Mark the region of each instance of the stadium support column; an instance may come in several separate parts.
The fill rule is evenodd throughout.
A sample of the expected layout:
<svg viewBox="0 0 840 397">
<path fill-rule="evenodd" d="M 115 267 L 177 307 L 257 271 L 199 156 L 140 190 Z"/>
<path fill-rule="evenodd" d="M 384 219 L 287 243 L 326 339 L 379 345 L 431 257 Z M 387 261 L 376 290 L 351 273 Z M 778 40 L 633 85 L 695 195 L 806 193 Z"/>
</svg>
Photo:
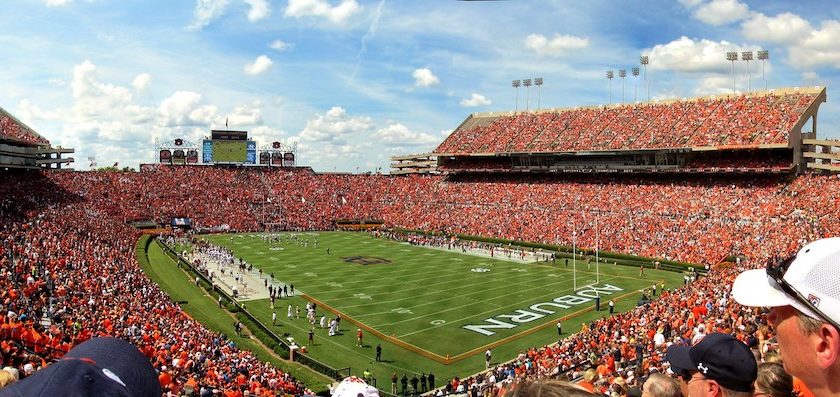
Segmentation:
<svg viewBox="0 0 840 397">
<path fill-rule="evenodd" d="M 757 52 L 757 57 L 762 63 L 762 80 L 764 80 L 764 84 L 765 92 L 767 89 L 767 82 L 765 72 L 765 63 L 769 58 L 769 51 L 765 50 L 761 50 Z"/>
<path fill-rule="evenodd" d="M 639 67 L 633 67 L 631 71 L 631 72 L 634 77 L 634 103 L 637 102 L 637 79 L 640 73 L 640 71 Z"/>
<path fill-rule="evenodd" d="M 514 114 L 518 112 L 518 89 L 520 86 L 520 80 L 513 80 L 512 82 L 512 86 L 515 90 L 515 110 Z"/>
<path fill-rule="evenodd" d="M 733 94 L 736 92 L 735 75 L 735 61 L 739 60 L 738 59 L 738 55 L 737 52 L 732 51 L 734 52 L 727 52 L 726 55 L 726 59 L 732 63 L 732 72 L 733 86 L 732 90 Z"/>
<path fill-rule="evenodd" d="M 751 51 L 745 51 L 741 53 L 741 59 L 746 62 L 746 66 L 748 81 L 748 87 L 747 92 L 751 92 L 751 77 L 750 66 L 749 62 L 754 59 L 753 58 L 753 52 Z"/>
<path fill-rule="evenodd" d="M 531 80 L 531 79 L 524 79 L 522 82 L 523 86 L 527 87 L 526 88 L 526 113 L 530 112 L 529 111 L 530 92 Z"/>
<path fill-rule="evenodd" d="M 647 84 L 647 100 L 649 103 L 650 99 L 650 82 L 647 78 L 647 74 L 646 72 L 647 66 L 649 63 L 649 56 L 645 55 L 641 55 L 643 56 L 640 56 L 640 64 L 643 66 L 644 70 L 644 79 Z"/>
<path fill-rule="evenodd" d="M 618 71 L 618 75 L 622 80 L 622 90 L 621 103 L 623 104 L 625 101 L 625 79 L 627 74 L 625 69 L 621 69 L 619 70 Z"/>
</svg>

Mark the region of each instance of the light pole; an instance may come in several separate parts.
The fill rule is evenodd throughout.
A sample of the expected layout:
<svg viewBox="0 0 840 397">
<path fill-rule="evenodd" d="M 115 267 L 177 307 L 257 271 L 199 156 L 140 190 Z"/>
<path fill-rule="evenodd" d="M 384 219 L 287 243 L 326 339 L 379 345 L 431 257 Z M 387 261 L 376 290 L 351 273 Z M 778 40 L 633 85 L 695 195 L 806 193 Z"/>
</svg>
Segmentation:
<svg viewBox="0 0 840 397">
<path fill-rule="evenodd" d="M 753 60 L 753 52 L 751 51 L 745 51 L 741 53 L 741 60 L 746 61 L 748 80 L 748 88 L 747 92 L 751 92 L 751 77 L 749 61 Z"/>
<path fill-rule="evenodd" d="M 522 82 L 523 86 L 527 87 L 526 88 L 526 113 L 528 112 L 529 108 L 529 101 L 530 99 L 529 94 L 531 83 L 531 79 L 524 79 Z"/>
<path fill-rule="evenodd" d="M 758 60 L 762 61 L 762 79 L 764 80 L 765 86 L 765 92 L 767 89 L 767 82 L 765 74 L 765 63 L 769 58 L 769 51 L 765 50 L 761 50 L 757 52 L 757 56 Z"/>
<path fill-rule="evenodd" d="M 609 103 L 610 105 L 612 100 L 611 81 L 614 77 L 614 72 L 613 70 L 610 70 L 606 71 L 606 77 L 609 81 Z"/>
<path fill-rule="evenodd" d="M 641 55 L 643 56 L 640 56 L 640 64 L 643 66 L 644 70 L 644 75 L 643 79 L 647 82 L 647 97 L 648 103 L 650 100 L 650 83 L 651 82 L 646 79 L 646 70 L 647 66 L 649 63 L 649 56 L 645 55 Z"/>
<path fill-rule="evenodd" d="M 540 104 L 541 96 L 541 87 L 543 84 L 543 78 L 541 77 L 536 77 L 534 80 L 534 85 L 536 85 L 538 89 L 538 105 L 537 110 L 541 109 L 540 108 L 541 102 Z"/>
<path fill-rule="evenodd" d="M 513 80 L 512 82 L 512 86 L 515 90 L 515 113 L 519 112 L 518 111 L 518 89 L 520 86 L 520 80 Z"/>
<path fill-rule="evenodd" d="M 639 67 L 632 67 L 631 72 L 634 77 L 634 104 L 637 100 L 637 79 L 640 73 L 640 71 Z"/>
<path fill-rule="evenodd" d="M 622 90 L 621 103 L 623 104 L 625 100 L 625 85 L 626 71 L 625 69 L 621 69 L 617 71 L 619 76 L 622 80 Z"/>
<path fill-rule="evenodd" d="M 732 63 L 732 68 L 733 90 L 733 95 L 736 91 L 735 82 L 734 65 L 736 60 L 738 60 L 738 56 L 737 52 L 727 52 L 726 55 L 726 59 Z"/>
</svg>

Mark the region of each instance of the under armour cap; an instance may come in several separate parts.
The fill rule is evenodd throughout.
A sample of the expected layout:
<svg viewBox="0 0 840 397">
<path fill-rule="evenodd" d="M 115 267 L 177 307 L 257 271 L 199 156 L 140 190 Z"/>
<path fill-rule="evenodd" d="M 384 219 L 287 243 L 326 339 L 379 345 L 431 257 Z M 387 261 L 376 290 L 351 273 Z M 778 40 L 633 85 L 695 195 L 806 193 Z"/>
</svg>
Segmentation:
<svg viewBox="0 0 840 397">
<path fill-rule="evenodd" d="M 836 282 L 840 274 L 840 236 L 815 241 L 803 247 L 797 254 L 784 273 L 783 280 L 799 292 L 832 321 L 840 324 L 840 285 Z M 766 307 L 792 306 L 807 316 L 821 320 L 821 316 L 781 289 L 776 282 L 767 275 L 766 269 L 756 269 L 743 272 L 734 280 L 732 296 L 734 300 L 745 306 Z"/>
<path fill-rule="evenodd" d="M 162 393 L 156 373 L 150 362 L 135 346 L 121 339 L 108 337 L 101 337 L 88 340 L 71 349 L 62 359 L 31 375 L 0 390 L 0 396 L 98 396 L 159 397 Z"/>
<path fill-rule="evenodd" d="M 757 364 L 753 354 L 745 344 L 728 334 L 716 333 L 710 333 L 695 345 L 691 347 L 674 345 L 669 347 L 666 352 L 665 360 L 670 362 L 673 372 L 679 374 L 685 371 L 699 371 L 705 377 L 716 381 L 721 385 L 734 391 L 750 392 L 757 377 Z"/>
</svg>

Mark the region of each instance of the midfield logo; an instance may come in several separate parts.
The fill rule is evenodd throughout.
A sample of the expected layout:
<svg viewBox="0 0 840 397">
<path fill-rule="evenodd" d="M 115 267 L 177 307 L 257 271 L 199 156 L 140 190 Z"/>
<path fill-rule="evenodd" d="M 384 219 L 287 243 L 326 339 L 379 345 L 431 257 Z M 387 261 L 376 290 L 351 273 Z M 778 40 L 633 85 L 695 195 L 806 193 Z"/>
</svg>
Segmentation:
<svg viewBox="0 0 840 397">
<path fill-rule="evenodd" d="M 378 257 L 362 256 L 353 256 L 351 257 L 342 257 L 342 260 L 347 263 L 353 263 L 362 265 L 377 264 L 388 264 L 392 261 L 382 258 Z"/>
</svg>

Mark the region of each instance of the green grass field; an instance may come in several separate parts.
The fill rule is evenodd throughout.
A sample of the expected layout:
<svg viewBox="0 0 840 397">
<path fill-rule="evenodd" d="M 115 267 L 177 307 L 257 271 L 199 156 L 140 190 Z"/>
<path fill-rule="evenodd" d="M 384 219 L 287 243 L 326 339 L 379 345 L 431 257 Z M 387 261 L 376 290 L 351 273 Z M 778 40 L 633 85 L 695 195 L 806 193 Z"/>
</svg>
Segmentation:
<svg viewBox="0 0 840 397">
<path fill-rule="evenodd" d="M 527 264 L 414 246 L 375 238 L 363 233 L 336 232 L 298 233 L 298 238 L 309 241 L 308 248 L 284 238 L 280 244 L 265 241 L 255 234 L 205 236 L 207 240 L 233 250 L 234 254 L 285 284 L 293 284 L 296 290 L 319 303 L 318 316 L 325 312 L 324 306 L 341 314 L 341 335 L 329 337 L 326 330 L 316 328 L 315 344 L 306 347 L 310 356 L 335 368 L 350 367 L 355 375 L 369 367 L 379 381 L 379 388 L 387 389 L 391 372 L 412 374 L 433 371 L 439 379 L 470 375 L 484 369 L 484 349 L 493 348 L 493 362 L 507 361 L 526 348 L 557 342 L 555 323 L 562 317 L 565 335 L 580 329 L 580 324 L 608 314 L 605 302 L 614 298 L 617 312 L 634 307 L 642 289 L 664 280 L 668 289 L 682 283 L 682 274 L 648 269 L 644 279 L 637 268 L 601 264 L 599 275 L 583 261 L 577 261 L 577 287 L 596 283 L 601 293 L 602 311 L 593 312 L 595 292 L 589 287 L 574 291 L 572 267 L 544 262 Z M 305 346 L 310 323 L 304 318 L 287 320 L 285 312 L 288 305 L 304 307 L 306 300 L 299 296 L 277 300 L 278 324 L 273 327 L 277 334 L 287 333 Z M 269 300 L 247 301 L 247 309 L 267 324 L 272 324 Z M 357 326 L 365 331 L 364 347 L 354 347 Z M 375 345 L 382 343 L 384 362 L 374 363 Z"/>
<path fill-rule="evenodd" d="M 281 360 L 271 355 L 255 340 L 245 337 L 239 337 L 233 332 L 232 325 L 234 317 L 219 308 L 214 298 L 206 294 L 204 290 L 190 282 L 187 273 L 180 269 L 162 250 L 156 243 L 149 246 L 148 257 L 148 265 L 144 261 L 140 261 L 145 273 L 163 289 L 173 300 L 181 302 L 185 312 L 202 323 L 206 327 L 212 331 L 226 334 L 238 347 L 252 351 L 262 361 L 270 361 L 283 370 L 293 373 L 315 391 L 326 390 L 326 386 L 331 380 L 296 363 Z"/>
</svg>

